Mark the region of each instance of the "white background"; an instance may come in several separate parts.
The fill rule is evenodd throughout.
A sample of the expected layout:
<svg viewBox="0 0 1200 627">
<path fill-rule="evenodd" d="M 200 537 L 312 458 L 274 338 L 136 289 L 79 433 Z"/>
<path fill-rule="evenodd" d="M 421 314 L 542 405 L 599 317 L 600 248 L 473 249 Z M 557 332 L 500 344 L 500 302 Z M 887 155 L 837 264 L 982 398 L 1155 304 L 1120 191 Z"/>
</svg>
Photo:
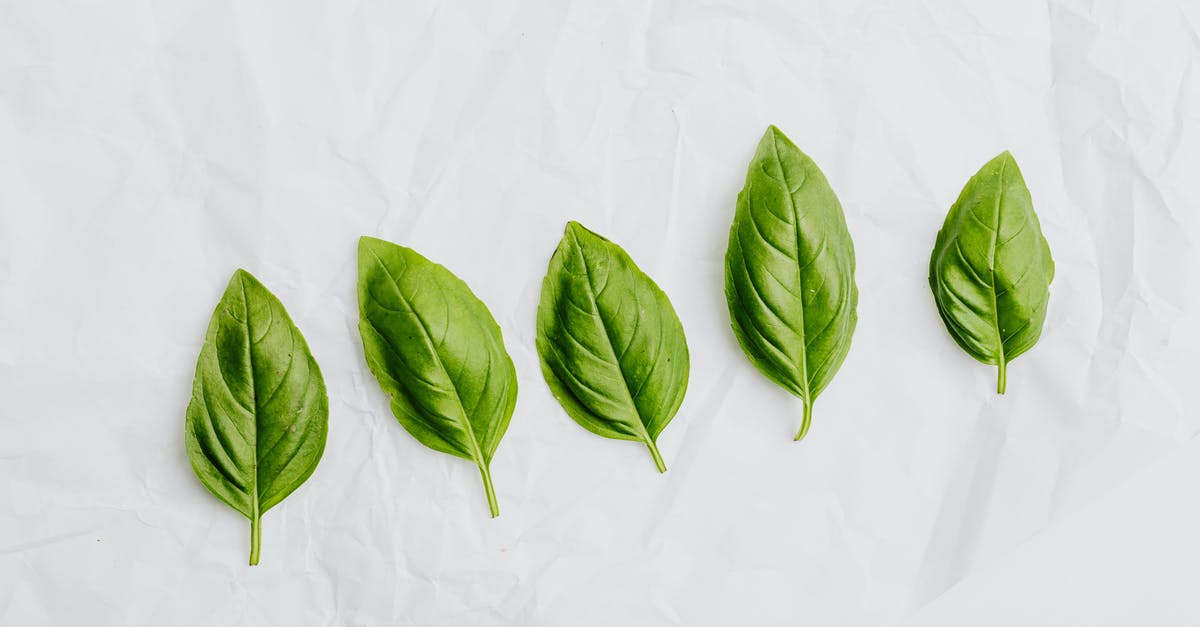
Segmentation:
<svg viewBox="0 0 1200 627">
<path fill-rule="evenodd" d="M 673 2 L 103 1 L 0 0 L 0 622 L 4 625 L 906 625 L 1200 625 L 1200 378 L 1200 255 L 1200 5 L 1168 2 Z M 820 399 L 809 438 L 793 444 L 801 405 L 750 367 L 729 331 L 721 268 L 735 197 L 758 138 L 774 122 L 821 166 L 842 200 L 857 249 L 860 323 L 846 364 Z M 497 316 L 520 377 L 517 411 L 493 464 L 502 517 L 490 521 L 477 471 L 468 463 L 424 449 L 397 424 L 365 366 L 356 329 L 355 242 L 365 233 L 412 246 L 462 276 Z M 330 400 L 328 448 L 312 479 L 264 518 L 262 565 L 247 567 L 249 523 L 207 493 L 189 468 L 181 431 L 196 357 L 213 307 L 235 267 L 251 270 L 284 301 L 325 372 Z M 692 362 L 690 393 L 660 443 L 670 471 L 658 476 L 644 448 L 587 434 L 557 406 L 541 378 L 534 349 L 534 311 L 547 262 L 569 218 L 621 243 L 671 297 L 688 333 Z M 931 300 L 925 273 L 935 233 L 968 176 L 1005 148 L 1021 165 L 1058 267 L 1042 342 L 1011 365 L 1007 397 L 994 394 L 994 369 L 972 361 L 949 340 Z"/>
</svg>

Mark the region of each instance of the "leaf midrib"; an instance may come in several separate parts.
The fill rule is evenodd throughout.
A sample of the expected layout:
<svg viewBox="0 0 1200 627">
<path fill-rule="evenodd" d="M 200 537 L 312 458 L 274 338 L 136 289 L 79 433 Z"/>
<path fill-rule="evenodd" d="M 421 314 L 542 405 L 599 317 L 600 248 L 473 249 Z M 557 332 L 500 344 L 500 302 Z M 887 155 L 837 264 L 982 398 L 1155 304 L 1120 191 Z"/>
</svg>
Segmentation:
<svg viewBox="0 0 1200 627">
<path fill-rule="evenodd" d="M 252 330 L 250 306 L 246 286 L 246 277 L 242 275 L 239 279 L 239 285 L 242 294 L 245 319 L 247 349 L 247 360 L 250 371 L 250 388 L 254 410 L 254 416 L 251 422 L 254 430 L 254 469 L 251 488 L 251 506 L 252 518 L 256 518 L 260 515 L 259 472 L 259 447 L 260 449 L 258 422 L 260 413 L 260 408 L 258 404 L 258 389 L 254 353 L 254 338 Z"/>
<path fill-rule="evenodd" d="M 996 285 L 997 255 L 1000 244 L 1000 224 L 1001 204 L 1004 188 L 1004 175 L 1007 161 L 1002 159 L 1000 163 L 1000 168 L 997 178 L 997 189 L 995 203 L 991 238 L 990 265 L 990 292 L 993 309 L 993 327 L 996 333 L 998 357 L 998 365 L 1002 366 L 1006 361 L 1003 336 L 1000 327 L 1000 315 Z"/>
<path fill-rule="evenodd" d="M 799 332 L 803 354 L 801 360 L 801 380 L 803 387 L 803 398 L 806 403 L 812 403 L 810 396 L 810 384 L 808 374 L 808 341 L 805 324 L 803 275 L 803 267 L 797 271 L 797 279 L 800 295 L 796 309 L 799 317 Z M 801 236 L 800 227 L 800 216 L 782 158 L 780 154 L 778 142 L 779 138 L 777 132 L 772 132 L 772 147 L 776 162 L 779 166 L 780 174 L 785 189 L 785 193 L 791 212 L 795 237 L 796 249 L 796 257 L 798 268 L 800 263 Z"/>
</svg>

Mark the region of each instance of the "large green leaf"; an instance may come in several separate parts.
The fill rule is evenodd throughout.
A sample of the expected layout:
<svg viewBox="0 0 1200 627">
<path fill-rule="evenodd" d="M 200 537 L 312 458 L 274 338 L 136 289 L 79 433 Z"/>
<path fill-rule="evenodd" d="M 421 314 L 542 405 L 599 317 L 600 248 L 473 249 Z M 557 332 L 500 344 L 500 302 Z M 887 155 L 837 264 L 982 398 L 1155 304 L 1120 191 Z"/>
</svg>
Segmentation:
<svg viewBox="0 0 1200 627">
<path fill-rule="evenodd" d="M 686 390 L 689 371 L 689 355 L 682 326 L 667 297 L 618 245 L 571 221 L 549 264 L 543 283 L 537 318 L 537 347 L 544 376 L 551 390 L 567 412 L 579 425 L 601 436 L 642 442 L 647 446 L 660 473 L 666 469 L 656 444 L 657 437 L 678 411 Z"/>
<path fill-rule="evenodd" d="M 196 368 L 192 398 L 186 413 L 186 446 L 193 470 L 210 492 L 251 520 L 251 565 L 258 564 L 261 516 L 291 493 L 312 474 L 323 453 L 327 435 L 328 403 L 322 375 L 305 341 L 278 299 L 247 271 L 236 270 L 212 317 Z"/>
<path fill-rule="evenodd" d="M 360 329 L 368 365 L 391 400 L 393 414 L 410 434 L 432 449 L 474 461 L 482 476 L 492 517 L 499 515 L 490 472 L 490 463 L 511 418 L 518 390 L 515 369 L 503 343 L 500 329 L 486 307 L 457 276 L 408 248 L 370 237 L 362 237 L 358 248 Z"/>
<path fill-rule="evenodd" d="M 1007 364 L 1033 346 L 1041 336 L 1054 268 L 1048 244 L 1043 235 L 1026 184 L 1012 155 L 1006 151 L 985 164 L 966 184 L 939 232 L 930 262 L 929 279 L 940 315 L 954 340 L 968 353 L 979 361 L 998 366 L 998 392 L 1004 394 Z"/>
<path fill-rule="evenodd" d="M 773 125 L 764 135 L 749 166 L 743 190 L 739 194 L 726 257 L 725 289 L 735 335 L 747 356 L 762 373 L 804 401 L 803 420 L 795 439 L 802 439 L 810 427 L 813 403 L 834 376 L 847 355 L 857 320 L 858 291 L 854 281 L 855 261 L 853 245 L 839 201 L 818 166 Z"/>
</svg>

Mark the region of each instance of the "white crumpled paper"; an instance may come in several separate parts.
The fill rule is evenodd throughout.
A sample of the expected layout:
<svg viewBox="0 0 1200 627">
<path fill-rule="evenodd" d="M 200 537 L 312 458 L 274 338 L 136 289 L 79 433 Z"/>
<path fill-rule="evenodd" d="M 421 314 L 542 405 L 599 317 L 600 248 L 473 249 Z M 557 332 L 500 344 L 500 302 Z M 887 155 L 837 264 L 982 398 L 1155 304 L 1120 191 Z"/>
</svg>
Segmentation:
<svg viewBox="0 0 1200 627">
<path fill-rule="evenodd" d="M 1193 625 L 1200 622 L 1200 418 L 1196 398 L 1199 346 L 1200 5 L 1183 2 L 642 2 L 6 1 L 0 1 L 0 613 L 2 625 L 906 625 Z M 729 331 L 721 268 L 735 197 L 759 135 L 774 122 L 821 166 L 842 200 L 857 249 L 860 321 L 847 362 L 819 401 L 809 438 L 793 444 L 801 404 L 752 370 Z M 365 366 L 357 333 L 355 243 L 363 233 L 410 245 L 458 273 L 495 312 L 521 377 L 516 415 L 492 465 L 502 516 L 491 521 L 475 467 L 423 448 L 397 424 Z M 249 523 L 206 492 L 189 468 L 181 431 L 196 357 L 213 307 L 234 268 L 248 268 L 282 298 L 326 374 L 330 400 L 329 447 L 311 480 L 265 517 L 261 566 L 247 567 Z M 538 371 L 533 318 L 544 268 L 567 220 L 574 219 L 622 244 L 671 297 L 687 331 L 692 357 L 690 394 L 659 442 L 670 471 L 658 476 L 644 448 L 587 434 L 556 405 Z M 1042 342 L 1011 365 L 1008 396 L 994 394 L 994 369 L 975 362 L 951 342 L 932 304 L 925 273 L 935 233 L 968 176 L 1005 148 L 1020 162 L 1058 267 Z"/>
</svg>

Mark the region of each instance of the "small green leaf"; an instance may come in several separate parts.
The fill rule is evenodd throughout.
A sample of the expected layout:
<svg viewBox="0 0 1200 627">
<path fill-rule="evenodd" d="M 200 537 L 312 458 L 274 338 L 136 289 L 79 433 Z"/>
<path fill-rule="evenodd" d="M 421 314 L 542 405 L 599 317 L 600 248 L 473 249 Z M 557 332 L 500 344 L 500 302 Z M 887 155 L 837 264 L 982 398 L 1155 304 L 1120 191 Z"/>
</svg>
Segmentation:
<svg viewBox="0 0 1200 627">
<path fill-rule="evenodd" d="M 604 437 L 643 442 L 661 473 L 667 470 L 656 445 L 656 439 L 678 410 L 686 390 L 689 371 L 689 355 L 682 326 L 667 297 L 618 245 L 571 221 L 549 264 L 543 283 L 537 318 L 537 346 L 544 378 L 568 415 L 586 429 Z"/>
<path fill-rule="evenodd" d="M 771 125 L 762 138 L 749 166 L 743 190 L 739 194 L 726 257 L 726 294 L 735 334 L 747 357 L 763 374 L 804 401 L 803 423 L 795 439 L 802 439 L 810 427 L 813 403 L 834 376 L 847 355 L 857 320 L 854 248 L 839 201 L 819 168 L 777 128 Z"/>
<path fill-rule="evenodd" d="M 305 341 L 278 299 L 247 271 L 236 270 L 211 319 L 197 365 L 191 401 L 186 411 L 186 448 L 195 473 L 212 494 L 251 520 L 251 566 L 259 562 L 261 515 L 288 496 L 312 474 L 323 453 L 327 436 L 328 404 L 323 377 Z"/>
<path fill-rule="evenodd" d="M 490 472 L 490 463 L 514 411 L 518 385 L 514 366 L 503 344 L 500 328 L 486 307 L 456 275 L 408 248 L 370 237 L 362 237 L 358 247 L 360 330 L 368 366 L 390 398 L 391 410 L 403 427 L 420 442 L 435 450 L 473 461 L 481 472 L 492 517 L 499 515 Z"/>
<path fill-rule="evenodd" d="M 963 350 L 981 362 L 998 366 L 997 391 L 1005 393 L 1007 364 L 1033 346 L 1040 338 L 1049 298 L 1049 287 L 1054 275 L 1054 264 L 1021 172 L 1011 154 L 1006 151 L 985 164 L 966 184 L 939 231 L 930 263 L 929 280 L 939 312 L 950 334 Z"/>
</svg>

